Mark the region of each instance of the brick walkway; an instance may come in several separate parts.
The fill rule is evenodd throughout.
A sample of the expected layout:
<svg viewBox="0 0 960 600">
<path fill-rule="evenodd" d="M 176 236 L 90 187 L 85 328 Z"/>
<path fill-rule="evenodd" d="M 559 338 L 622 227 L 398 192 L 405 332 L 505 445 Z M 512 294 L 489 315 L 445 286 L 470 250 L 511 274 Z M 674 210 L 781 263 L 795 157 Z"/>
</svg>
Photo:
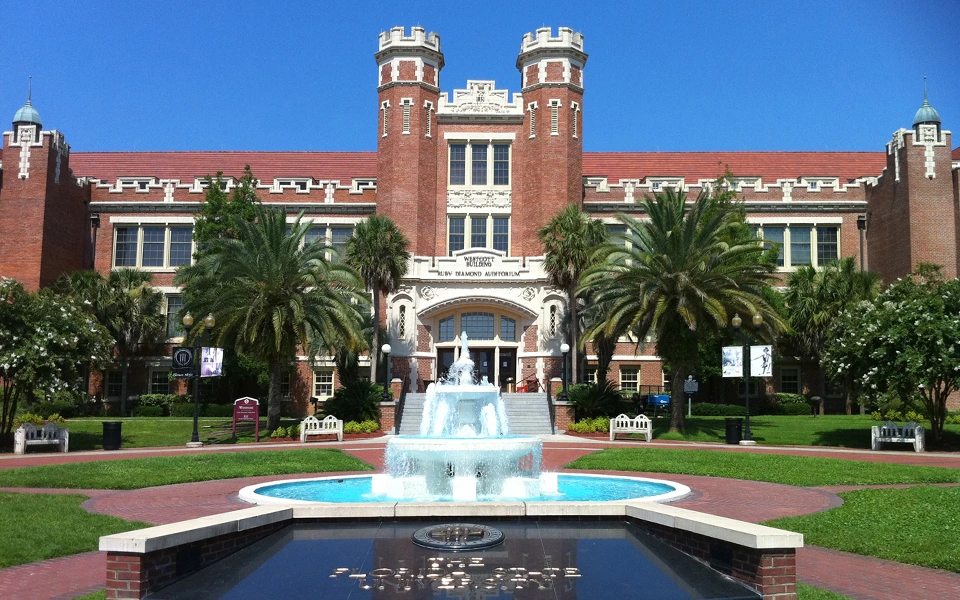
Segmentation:
<svg viewBox="0 0 960 600">
<path fill-rule="evenodd" d="M 798 552 L 798 577 L 802 582 L 835 591 L 858 600 L 921 600 L 927 598 L 960 598 L 960 575 L 809 546 Z M 685 508 L 755 522 L 825 510 L 842 504 L 836 492 L 861 488 L 848 486 L 809 488 L 709 477 L 652 473 L 639 475 L 673 480 L 690 487 L 694 493 L 674 504 Z M 173 485 L 132 491 L 3 488 L 3 491 L 46 493 L 80 493 L 90 497 L 82 506 L 92 512 L 159 524 L 206 516 L 247 506 L 237 498 L 237 490 L 247 485 L 279 479 L 274 476 Z M 68 599 L 102 589 L 106 558 L 97 552 L 92 552 L 0 570 L 0 598 L 31 600 Z M 960 455 L 877 452 L 817 448 L 742 448 L 718 444 L 642 443 L 643 447 L 664 447 L 739 452 L 757 452 L 960 468 Z M 280 444 L 264 447 L 238 446 L 197 450 L 155 449 L 67 454 L 39 454 L 23 457 L 0 456 L 0 469 L 25 466 L 201 452 L 278 450 L 303 447 L 298 444 Z M 641 442 L 552 438 L 544 444 L 543 468 L 557 470 L 574 459 L 606 447 L 639 447 Z M 324 443 L 313 447 L 336 447 L 378 468 L 382 467 L 383 440 L 365 440 L 346 444 Z M 294 479 L 316 476 L 320 473 L 278 477 Z"/>
</svg>

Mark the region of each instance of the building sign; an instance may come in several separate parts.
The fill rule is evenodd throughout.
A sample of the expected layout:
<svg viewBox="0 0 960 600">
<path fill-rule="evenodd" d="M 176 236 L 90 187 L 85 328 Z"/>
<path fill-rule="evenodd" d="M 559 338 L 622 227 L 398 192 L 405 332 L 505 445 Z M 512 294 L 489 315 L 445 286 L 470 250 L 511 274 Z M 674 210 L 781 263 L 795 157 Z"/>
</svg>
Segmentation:
<svg viewBox="0 0 960 600">
<path fill-rule="evenodd" d="M 174 347 L 172 353 L 171 358 L 173 377 L 188 378 L 194 376 L 194 349 L 189 347 Z"/>
<path fill-rule="evenodd" d="M 200 377 L 216 377 L 222 375 L 223 357 L 224 352 L 222 348 L 203 347 L 201 353 L 202 359 Z"/>
<path fill-rule="evenodd" d="M 444 279 L 499 280 L 519 279 L 529 275 L 529 269 L 524 263 L 522 257 L 508 257 L 499 252 L 486 249 L 475 249 L 454 253 L 454 256 L 437 258 L 435 266 L 427 271 L 431 274 Z"/>
<path fill-rule="evenodd" d="M 236 438 L 236 428 L 238 422 L 251 422 L 255 423 L 255 441 L 259 442 L 259 400 L 248 397 L 237 399 L 234 404 L 233 421 L 233 437 Z"/>
</svg>

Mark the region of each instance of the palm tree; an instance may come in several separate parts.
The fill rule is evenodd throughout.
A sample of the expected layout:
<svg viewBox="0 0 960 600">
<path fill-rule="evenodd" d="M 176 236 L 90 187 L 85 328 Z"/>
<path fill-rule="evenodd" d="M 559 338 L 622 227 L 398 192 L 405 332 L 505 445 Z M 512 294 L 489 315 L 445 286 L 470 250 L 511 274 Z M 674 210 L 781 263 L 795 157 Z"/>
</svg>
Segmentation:
<svg viewBox="0 0 960 600">
<path fill-rule="evenodd" d="M 410 254 L 408 250 L 409 242 L 397 225 L 388 216 L 374 215 L 359 223 L 356 227 L 352 236 L 348 239 L 345 250 L 345 261 L 359 272 L 367 288 L 373 293 L 373 328 L 372 345 L 370 349 L 371 363 L 370 380 L 375 383 L 380 349 L 380 307 L 381 297 L 394 292 L 398 289 L 401 279 L 406 275 Z"/>
<path fill-rule="evenodd" d="M 879 292 L 880 277 L 874 273 L 859 270 L 853 257 L 845 257 L 818 270 L 810 266 L 803 266 L 790 275 L 784 300 L 788 308 L 788 321 L 794 332 L 794 340 L 799 350 L 819 363 L 826 344 L 827 332 L 838 316 L 855 302 L 874 300 Z M 852 414 L 853 384 L 852 380 L 843 382 L 846 398 L 846 414 Z"/>
<path fill-rule="evenodd" d="M 107 278 L 94 271 L 80 271 L 61 278 L 57 284 L 61 291 L 78 298 L 89 306 L 96 318 L 107 330 L 113 338 L 121 369 L 121 390 L 120 407 L 121 415 L 126 415 L 126 404 L 128 393 L 128 376 L 130 361 L 140 347 L 160 342 L 166 327 L 166 321 L 162 312 L 163 294 L 150 287 L 151 274 L 137 269 L 118 269 L 110 272 Z"/>
<path fill-rule="evenodd" d="M 571 350 L 571 383 L 578 383 L 578 370 L 579 334 L 580 322 L 577 290 L 583 273 L 593 264 L 594 252 L 607 240 L 607 231 L 604 223 L 590 219 L 578 206 L 571 205 L 558 214 L 546 225 L 538 231 L 538 239 L 544 247 L 545 256 L 544 267 L 547 273 L 549 283 L 565 292 L 567 296 L 568 312 L 568 337 Z"/>
<path fill-rule="evenodd" d="M 180 268 L 174 283 L 184 286 L 185 308 L 197 315 L 213 314 L 217 320 L 214 335 L 219 343 L 233 343 L 238 350 L 264 361 L 268 366 L 268 429 L 275 429 L 280 422 L 280 386 L 285 366 L 295 359 L 298 349 L 313 358 L 320 352 L 332 354 L 338 344 L 355 344 L 359 342 L 359 310 L 366 302 L 359 278 L 348 265 L 328 261 L 325 257 L 330 250 L 321 244 L 303 244 L 303 239 L 312 224 L 299 216 L 288 232 L 285 212 L 258 208 L 256 221 L 233 220 L 238 239 L 216 238 L 194 264 Z"/>
<path fill-rule="evenodd" d="M 626 216 L 619 217 L 626 227 L 626 246 L 608 244 L 600 253 L 602 262 L 585 273 L 583 288 L 594 292 L 593 301 L 610 306 L 608 318 L 601 328 L 604 332 L 630 331 L 641 340 L 651 332 L 655 336 L 657 353 L 671 366 L 672 406 L 671 431 L 684 430 L 685 422 L 682 401 L 684 379 L 695 370 L 699 343 L 706 333 L 725 329 L 735 313 L 764 315 L 765 335 L 786 329 L 786 324 L 761 296 L 761 289 L 773 280 L 773 263 L 763 259 L 763 247 L 754 240 L 737 241 L 730 230 L 742 227 L 742 213 L 737 206 L 703 193 L 688 207 L 684 193 L 669 189 L 643 201 L 650 220 L 642 221 Z"/>
</svg>

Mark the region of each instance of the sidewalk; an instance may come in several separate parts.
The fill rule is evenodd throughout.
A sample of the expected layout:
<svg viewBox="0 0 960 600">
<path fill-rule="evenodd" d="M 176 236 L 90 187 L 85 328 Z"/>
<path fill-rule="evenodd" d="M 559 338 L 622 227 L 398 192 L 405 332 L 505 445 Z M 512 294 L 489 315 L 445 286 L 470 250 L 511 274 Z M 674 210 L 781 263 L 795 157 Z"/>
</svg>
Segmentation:
<svg viewBox="0 0 960 600">
<path fill-rule="evenodd" d="M 859 600 L 919 600 L 960 596 L 960 575 L 808 546 L 798 553 L 798 579 L 804 583 L 829 589 Z M 32 493 L 83 493 L 91 497 L 83 505 L 88 511 L 158 524 L 211 515 L 248 506 L 237 498 L 237 491 L 244 486 L 280 478 L 308 478 L 318 473 L 277 477 L 273 476 L 181 484 L 131 491 L 94 490 L 5 489 L 1 490 Z M 688 485 L 695 492 L 674 504 L 685 508 L 753 522 L 826 510 L 843 503 L 835 492 L 852 489 L 848 486 L 833 488 L 799 488 L 785 485 L 699 476 L 669 475 L 669 479 Z M 544 468 L 557 471 L 572 460 L 607 447 L 650 447 L 741 452 L 757 452 L 960 468 L 960 456 L 822 448 L 784 448 L 727 446 L 719 444 L 673 442 L 649 443 L 633 441 L 613 442 L 569 436 L 544 436 Z M 0 598 L 35 599 L 68 599 L 102 589 L 106 559 L 97 551 L 0 570 Z M 279 450 L 305 447 L 298 443 L 263 446 L 243 445 L 197 449 L 173 448 L 134 449 L 111 452 L 96 451 L 71 454 L 37 454 L 24 457 L 0 456 L 0 469 L 37 465 L 209 452 Z M 381 469 L 386 437 L 346 442 L 312 443 L 310 448 L 338 448 Z M 630 474 L 664 478 L 665 474 Z"/>
</svg>

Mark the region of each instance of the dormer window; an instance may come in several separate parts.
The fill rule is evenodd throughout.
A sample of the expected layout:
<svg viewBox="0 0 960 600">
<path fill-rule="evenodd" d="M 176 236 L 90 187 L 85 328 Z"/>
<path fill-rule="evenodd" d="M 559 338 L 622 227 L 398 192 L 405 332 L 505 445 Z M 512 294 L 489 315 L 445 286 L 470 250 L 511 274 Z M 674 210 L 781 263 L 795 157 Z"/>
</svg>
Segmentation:
<svg viewBox="0 0 960 600">
<path fill-rule="evenodd" d="M 811 191 L 813 190 L 817 190 L 819 185 L 819 181 L 810 181 L 808 185 L 808 186 Z"/>
</svg>

